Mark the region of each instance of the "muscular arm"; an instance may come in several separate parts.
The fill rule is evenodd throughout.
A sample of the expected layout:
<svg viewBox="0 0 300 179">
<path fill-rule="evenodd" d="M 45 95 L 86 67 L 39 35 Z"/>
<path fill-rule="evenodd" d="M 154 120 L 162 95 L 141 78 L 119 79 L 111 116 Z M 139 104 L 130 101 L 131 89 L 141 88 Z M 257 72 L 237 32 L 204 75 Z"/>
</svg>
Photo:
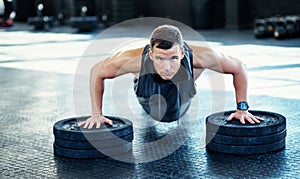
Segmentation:
<svg viewBox="0 0 300 179">
<path fill-rule="evenodd" d="M 136 49 L 130 50 L 124 52 L 120 52 L 94 65 L 90 72 L 90 94 L 91 98 L 92 116 L 84 122 L 79 125 L 85 128 L 93 128 L 94 124 L 98 129 L 102 123 L 107 123 L 111 124 L 111 121 L 103 117 L 102 112 L 102 106 L 104 90 L 104 80 L 107 79 L 115 78 L 124 74 L 132 73 L 134 74 L 139 73 L 141 64 L 141 56 L 144 48 L 140 48 Z"/>
<path fill-rule="evenodd" d="M 193 50 L 194 61 L 193 63 L 194 69 L 196 72 L 200 70 L 209 69 L 222 73 L 227 74 L 233 74 L 233 84 L 235 89 L 236 103 L 243 101 L 247 101 L 247 90 L 248 82 L 246 65 L 239 60 L 225 54 L 219 53 L 207 47 L 203 47 L 191 46 Z M 245 118 L 249 122 L 253 124 L 255 123 L 259 123 L 260 118 L 255 117 L 247 111 L 242 111 L 238 110 L 234 113 L 228 118 L 230 120 L 234 118 L 238 118 L 241 123 L 245 124 Z"/>
<path fill-rule="evenodd" d="M 194 62 L 193 66 L 196 71 L 200 69 L 205 70 L 203 69 L 208 69 L 216 71 L 221 73 L 228 74 L 232 74 L 233 76 L 233 84 L 235 88 L 236 100 L 237 103 L 243 101 L 247 101 L 247 87 L 248 83 L 247 78 L 247 72 L 246 65 L 244 64 L 239 60 L 230 56 L 214 51 L 211 49 L 207 47 L 199 47 L 191 46 L 194 52 Z"/>
</svg>

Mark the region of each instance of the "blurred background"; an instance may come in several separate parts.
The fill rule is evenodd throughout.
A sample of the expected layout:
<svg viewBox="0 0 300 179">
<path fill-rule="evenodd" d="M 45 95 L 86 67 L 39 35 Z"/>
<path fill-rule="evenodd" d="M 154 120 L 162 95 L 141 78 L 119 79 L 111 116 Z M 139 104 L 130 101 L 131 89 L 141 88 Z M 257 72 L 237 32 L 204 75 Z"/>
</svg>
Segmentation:
<svg viewBox="0 0 300 179">
<path fill-rule="evenodd" d="M 296 15 L 300 14 L 300 0 L 207 0 L 146 0 L 148 1 L 140 0 L 1 0 L 0 5 L 0 15 L 2 15 L 2 27 L 10 26 L 9 22 L 5 24 L 5 20 L 10 18 L 17 22 L 25 22 L 35 26 L 36 29 L 40 28 L 37 21 L 48 21 L 50 27 L 61 25 L 67 25 L 78 28 L 82 30 L 91 30 L 99 25 L 110 26 L 117 23 L 134 18 L 141 17 L 163 17 L 178 21 L 196 29 L 234 28 L 237 29 L 248 29 L 253 28 L 255 19 L 275 16 Z M 84 24 L 84 21 L 92 22 L 92 24 Z M 77 18 L 86 16 L 86 20 Z M 32 17 L 40 17 L 40 19 L 34 18 Z"/>
</svg>

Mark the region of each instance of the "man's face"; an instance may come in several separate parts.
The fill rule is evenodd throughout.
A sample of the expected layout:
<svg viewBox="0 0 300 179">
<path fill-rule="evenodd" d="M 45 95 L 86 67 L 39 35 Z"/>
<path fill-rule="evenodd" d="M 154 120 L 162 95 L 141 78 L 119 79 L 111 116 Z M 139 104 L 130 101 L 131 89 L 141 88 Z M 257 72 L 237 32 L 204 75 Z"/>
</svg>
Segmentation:
<svg viewBox="0 0 300 179">
<path fill-rule="evenodd" d="M 152 50 L 150 47 L 149 55 L 151 60 L 153 61 L 154 67 L 156 71 L 160 76 L 163 80 L 171 80 L 178 71 L 180 69 L 181 61 L 184 56 L 184 50 L 179 48 L 181 47 L 177 44 L 172 47 L 173 48 L 168 49 L 164 49 L 156 48 L 156 46 L 154 46 Z"/>
</svg>

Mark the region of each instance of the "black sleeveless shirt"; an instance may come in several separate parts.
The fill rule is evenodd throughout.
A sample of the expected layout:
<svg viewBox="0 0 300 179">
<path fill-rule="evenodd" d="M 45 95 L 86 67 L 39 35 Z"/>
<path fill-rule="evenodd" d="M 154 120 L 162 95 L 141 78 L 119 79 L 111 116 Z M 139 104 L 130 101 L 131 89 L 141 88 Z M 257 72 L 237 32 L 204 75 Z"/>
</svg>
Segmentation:
<svg viewBox="0 0 300 179">
<path fill-rule="evenodd" d="M 185 42 L 184 46 L 185 52 L 184 57 L 181 61 L 181 65 L 179 70 L 171 80 L 164 80 L 159 76 L 154 68 L 153 62 L 149 56 L 149 51 L 150 45 L 147 45 L 144 49 L 142 56 L 142 61 L 140 74 L 138 79 L 135 80 L 135 92 L 138 98 L 139 102 L 148 114 L 155 119 L 164 122 L 169 122 L 174 121 L 179 119 L 180 115 L 180 110 L 182 105 L 190 102 L 190 99 L 196 94 L 195 83 L 193 76 L 193 63 L 192 48 L 191 50 Z"/>
</svg>

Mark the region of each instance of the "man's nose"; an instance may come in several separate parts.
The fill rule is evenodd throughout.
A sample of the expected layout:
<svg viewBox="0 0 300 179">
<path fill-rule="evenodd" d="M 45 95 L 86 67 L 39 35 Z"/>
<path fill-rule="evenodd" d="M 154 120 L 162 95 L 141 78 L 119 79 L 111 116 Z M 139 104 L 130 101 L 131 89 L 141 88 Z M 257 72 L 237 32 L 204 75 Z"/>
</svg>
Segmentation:
<svg viewBox="0 0 300 179">
<path fill-rule="evenodd" d="M 165 60 L 163 64 L 164 71 L 165 70 L 167 70 L 171 69 L 171 65 L 169 61 L 170 60 Z"/>
</svg>

